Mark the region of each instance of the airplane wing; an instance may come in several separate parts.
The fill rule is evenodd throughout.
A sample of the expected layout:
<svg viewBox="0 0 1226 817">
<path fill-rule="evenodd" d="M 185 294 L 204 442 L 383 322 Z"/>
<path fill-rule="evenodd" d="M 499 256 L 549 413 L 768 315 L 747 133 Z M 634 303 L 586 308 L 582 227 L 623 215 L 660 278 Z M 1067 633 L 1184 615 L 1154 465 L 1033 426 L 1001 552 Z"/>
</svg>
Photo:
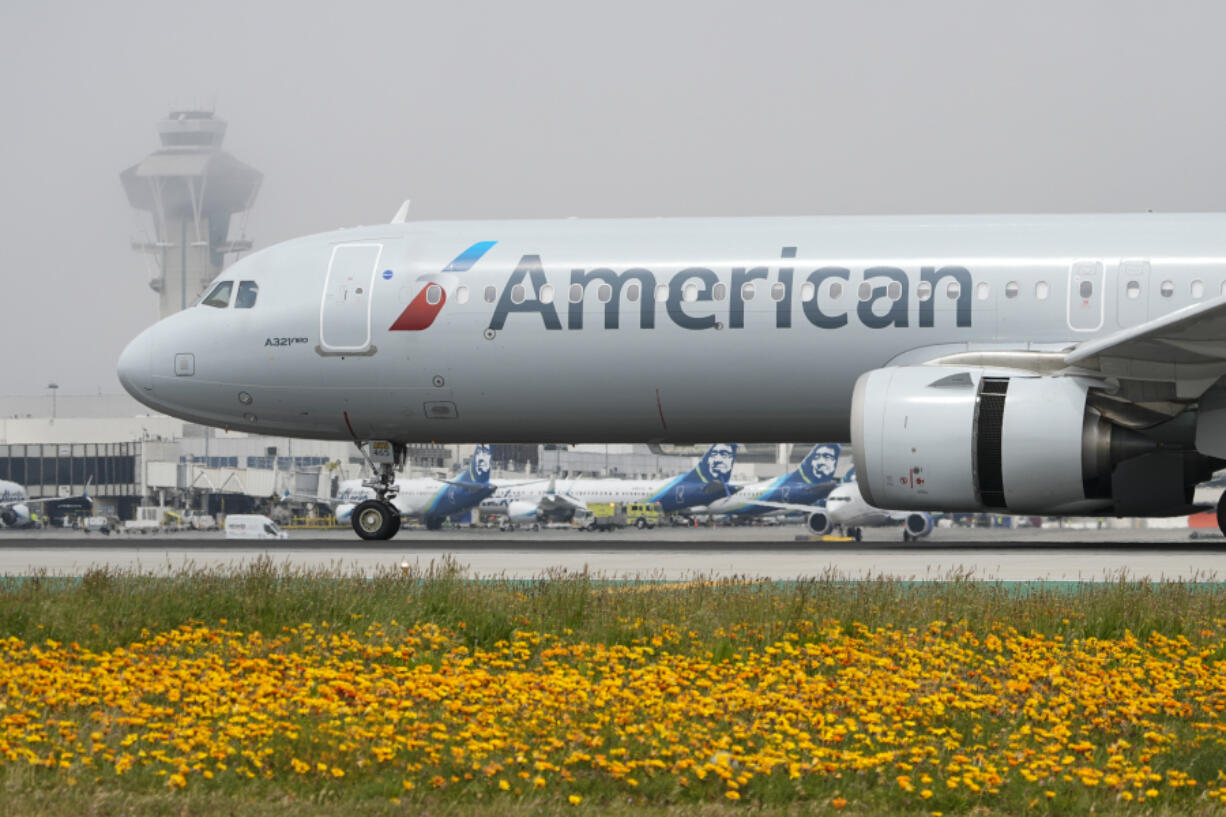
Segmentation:
<svg viewBox="0 0 1226 817">
<path fill-rule="evenodd" d="M 555 492 L 543 493 L 538 503 L 539 509 L 546 512 L 571 509 L 579 510 L 587 507 L 585 503 L 580 500 L 565 493 Z"/>
<path fill-rule="evenodd" d="M 1187 397 L 1194 397 L 1226 373 L 1226 295 L 1183 308 L 1148 322 L 1079 344 L 1065 355 L 1066 364 L 1098 369 L 1107 376 L 1129 379 L 1175 382 L 1180 391 L 1188 390 Z"/>
<path fill-rule="evenodd" d="M 17 505 L 42 505 L 48 502 L 69 500 L 76 499 L 84 499 L 88 501 L 92 504 L 93 500 L 88 493 L 89 486 L 92 484 L 93 477 L 90 477 L 85 484 L 83 493 L 78 495 L 66 496 L 52 496 L 0 501 L 0 508 L 5 508 Z"/>
<path fill-rule="evenodd" d="M 809 513 L 819 510 L 824 510 L 824 506 L 822 505 L 791 503 L 785 503 L 761 500 L 752 500 L 749 504 L 796 512 Z"/>
</svg>

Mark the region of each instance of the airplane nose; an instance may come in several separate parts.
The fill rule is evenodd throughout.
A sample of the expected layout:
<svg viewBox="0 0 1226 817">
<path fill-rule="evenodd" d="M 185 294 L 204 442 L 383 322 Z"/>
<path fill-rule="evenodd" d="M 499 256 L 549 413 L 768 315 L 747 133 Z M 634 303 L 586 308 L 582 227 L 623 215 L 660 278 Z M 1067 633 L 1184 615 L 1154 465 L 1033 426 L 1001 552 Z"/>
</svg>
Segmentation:
<svg viewBox="0 0 1226 817">
<path fill-rule="evenodd" d="M 118 378 L 126 391 L 139 401 L 148 403 L 148 397 L 153 388 L 152 369 L 153 327 L 150 327 L 132 340 L 120 355 L 117 368 Z"/>
</svg>

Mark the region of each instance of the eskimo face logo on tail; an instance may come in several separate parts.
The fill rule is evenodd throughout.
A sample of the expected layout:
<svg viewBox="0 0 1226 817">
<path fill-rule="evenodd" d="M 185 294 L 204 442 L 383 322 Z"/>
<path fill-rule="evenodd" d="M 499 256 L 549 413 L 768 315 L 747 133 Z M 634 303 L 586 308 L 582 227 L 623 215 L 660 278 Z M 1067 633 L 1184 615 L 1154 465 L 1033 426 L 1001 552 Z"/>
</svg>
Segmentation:
<svg viewBox="0 0 1226 817">
<path fill-rule="evenodd" d="M 491 454 L 489 446 L 478 446 L 474 452 L 470 467 L 470 473 L 473 480 L 477 482 L 483 482 L 488 481 L 491 468 Z"/>
<path fill-rule="evenodd" d="M 446 303 L 446 289 L 442 282 L 432 280 L 435 276 L 423 276 L 425 285 L 389 328 L 389 331 L 420 331 L 430 327 Z M 481 241 L 473 244 L 453 260 L 441 271 L 440 275 L 466 272 L 498 242 L 494 241 Z"/>
<path fill-rule="evenodd" d="M 715 444 L 708 452 L 705 458 L 705 462 L 700 463 L 700 473 L 706 480 L 727 482 L 731 475 L 736 454 L 736 444 Z"/>
<path fill-rule="evenodd" d="M 833 479 L 837 465 L 840 452 L 840 446 L 836 444 L 817 445 L 806 459 L 801 474 L 810 482 L 819 483 Z"/>
</svg>

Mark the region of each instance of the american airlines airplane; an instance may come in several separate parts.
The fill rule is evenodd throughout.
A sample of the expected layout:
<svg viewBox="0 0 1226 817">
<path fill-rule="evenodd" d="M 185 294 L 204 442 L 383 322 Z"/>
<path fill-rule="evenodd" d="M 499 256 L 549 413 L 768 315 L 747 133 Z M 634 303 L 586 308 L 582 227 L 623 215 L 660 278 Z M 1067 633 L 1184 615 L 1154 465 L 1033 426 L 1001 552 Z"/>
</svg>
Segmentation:
<svg viewBox="0 0 1226 817">
<path fill-rule="evenodd" d="M 333 500 L 337 520 L 342 523 L 349 521 L 362 539 L 390 539 L 399 529 L 402 516 L 419 520 L 430 530 L 439 530 L 447 518 L 477 506 L 498 487 L 490 483 L 491 452 L 487 445 L 478 445 L 465 472 L 454 481 L 432 478 L 396 479 L 390 501 L 397 511 L 390 533 L 374 528 L 376 521 L 372 519 L 365 525 L 353 515 L 372 514 L 381 521 L 382 515 L 375 489 L 362 480 L 346 480 L 339 485 L 337 495 Z M 317 501 L 317 497 L 294 497 Z"/>
<path fill-rule="evenodd" d="M 663 512 L 672 513 L 710 503 L 713 498 L 726 496 L 730 489 L 728 484 L 735 461 L 737 444 L 718 443 L 711 446 L 692 470 L 667 480 L 589 479 L 553 480 L 543 489 L 540 480 L 502 486 L 480 505 L 482 511 L 504 515 L 512 523 L 534 523 L 554 519 L 567 522 L 576 510 L 586 508 L 589 503 L 621 502 L 659 503 Z"/>
<path fill-rule="evenodd" d="M 353 523 L 368 534 L 386 535 L 396 472 L 409 441 L 612 442 L 851 440 L 857 452 L 857 484 L 869 505 L 900 510 L 983 511 L 1044 515 L 1168 516 L 1193 511 L 1192 493 L 1226 458 L 1226 454 L 1226 214 L 1134 215 L 856 217 L 395 222 L 299 238 L 250 255 L 225 270 L 195 306 L 164 319 L 133 340 L 119 360 L 119 377 L 128 391 L 149 407 L 190 421 L 263 434 L 354 440 L 377 466 L 375 511 Z"/>
<path fill-rule="evenodd" d="M 795 470 L 776 478 L 745 485 L 735 492 L 710 503 L 702 512 L 734 519 L 743 519 L 783 511 L 812 511 L 814 505 L 822 501 L 837 484 L 835 477 L 841 445 L 823 443 L 815 445 Z"/>
</svg>

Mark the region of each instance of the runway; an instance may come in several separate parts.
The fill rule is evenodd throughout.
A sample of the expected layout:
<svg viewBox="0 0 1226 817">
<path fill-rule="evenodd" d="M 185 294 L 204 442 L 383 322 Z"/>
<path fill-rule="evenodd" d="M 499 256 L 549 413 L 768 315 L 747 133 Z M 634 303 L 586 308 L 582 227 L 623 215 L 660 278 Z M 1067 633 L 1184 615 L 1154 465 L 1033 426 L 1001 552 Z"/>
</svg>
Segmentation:
<svg viewBox="0 0 1226 817">
<path fill-rule="evenodd" d="M 560 531 L 501 533 L 491 530 L 404 533 L 386 544 L 361 543 L 348 531 L 313 532 L 295 531 L 287 542 L 226 541 L 220 534 L 181 534 L 162 538 L 89 535 L 56 531 L 29 533 L 10 531 L 0 534 L 0 575 L 79 575 L 94 565 L 161 573 L 187 566 L 202 567 L 244 564 L 266 555 L 277 564 L 367 572 L 452 559 L 474 577 L 535 578 L 553 570 L 587 571 L 605 578 L 654 578 L 664 580 L 736 576 L 785 580 L 834 574 L 851 580 L 880 576 L 921 580 L 964 578 L 1010 581 L 1100 581 L 1120 578 L 1226 581 L 1226 541 L 1219 537 L 1192 540 L 1188 530 L 1050 530 L 992 531 L 965 529 L 940 530 L 921 542 L 902 545 L 896 531 L 866 531 L 865 542 L 799 541 L 800 527 L 687 528 L 595 534 Z"/>
</svg>

